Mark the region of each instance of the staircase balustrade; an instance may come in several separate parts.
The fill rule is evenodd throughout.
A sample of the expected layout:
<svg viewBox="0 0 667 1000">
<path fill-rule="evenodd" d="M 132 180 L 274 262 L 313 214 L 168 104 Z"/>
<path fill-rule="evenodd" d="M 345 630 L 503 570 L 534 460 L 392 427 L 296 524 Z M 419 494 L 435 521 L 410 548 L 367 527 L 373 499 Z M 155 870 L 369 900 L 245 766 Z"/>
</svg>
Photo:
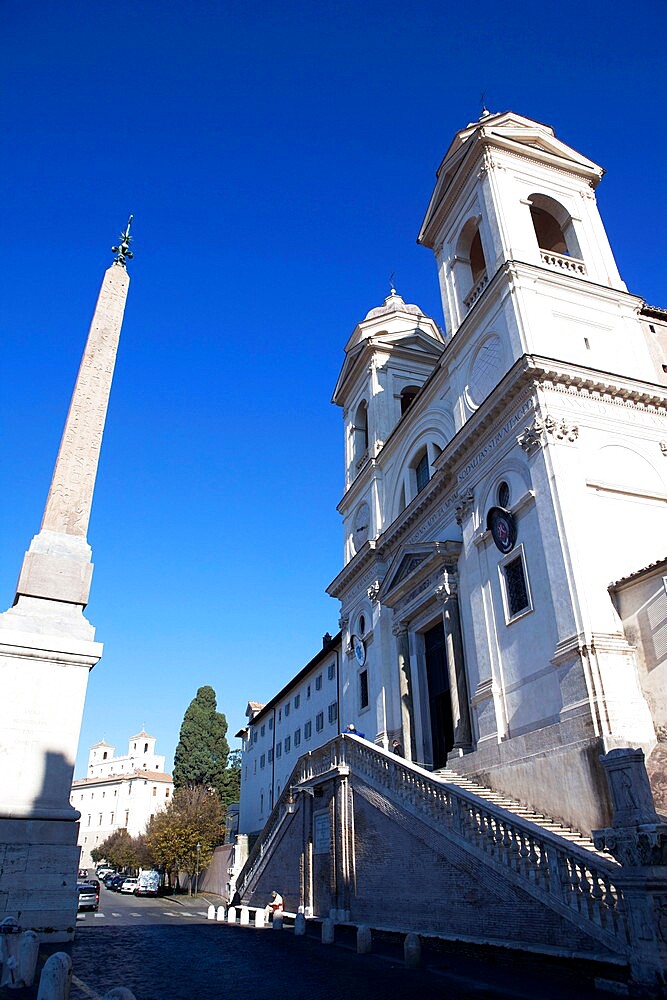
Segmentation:
<svg viewBox="0 0 667 1000">
<path fill-rule="evenodd" d="M 570 913 L 594 936 L 618 950 L 626 952 L 629 945 L 627 913 L 623 892 L 615 883 L 615 875 L 620 869 L 616 861 L 598 856 L 465 789 L 450 785 L 426 771 L 354 735 L 344 734 L 299 758 L 284 791 L 236 883 L 242 896 L 254 878 L 286 815 L 285 805 L 292 792 L 347 769 L 419 817 L 461 840 L 496 864 L 512 872 L 526 890 Z"/>
</svg>

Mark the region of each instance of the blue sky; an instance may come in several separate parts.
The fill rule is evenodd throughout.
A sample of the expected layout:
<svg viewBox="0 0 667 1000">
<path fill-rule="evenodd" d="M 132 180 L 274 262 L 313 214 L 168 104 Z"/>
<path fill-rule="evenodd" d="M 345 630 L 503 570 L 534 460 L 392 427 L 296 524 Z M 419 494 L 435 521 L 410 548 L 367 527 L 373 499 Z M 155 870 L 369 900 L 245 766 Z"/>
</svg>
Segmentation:
<svg viewBox="0 0 667 1000">
<path fill-rule="evenodd" d="M 323 592 L 342 565 L 342 536 L 336 507 L 343 485 L 342 417 L 330 400 L 350 330 L 386 294 L 391 271 L 402 295 L 442 322 L 434 261 L 415 241 L 440 160 L 456 130 L 479 117 L 481 93 L 491 111 L 511 109 L 554 125 L 558 136 L 608 169 L 597 196 L 622 275 L 632 292 L 667 307 L 664 261 L 665 193 L 664 79 L 654 41 L 664 37 L 666 16 L 663 3 L 561 5 L 358 2 L 285 3 L 151 0 L 113 4 L 6 0 L 0 9 L 3 159 L 5 181 L 2 336 L 0 563 L 0 607 L 10 606 L 24 550 L 39 526 L 69 400 L 101 279 L 117 234 L 133 211 L 136 253 L 89 531 L 96 571 L 87 614 L 106 650 L 90 678 L 76 774 L 82 773 L 89 745 L 103 736 L 121 748 L 145 724 L 170 766 L 183 713 L 200 684 L 212 684 L 233 733 L 243 722 L 247 699 L 266 700 L 318 650 L 323 632 L 337 630 L 338 605 Z"/>
</svg>

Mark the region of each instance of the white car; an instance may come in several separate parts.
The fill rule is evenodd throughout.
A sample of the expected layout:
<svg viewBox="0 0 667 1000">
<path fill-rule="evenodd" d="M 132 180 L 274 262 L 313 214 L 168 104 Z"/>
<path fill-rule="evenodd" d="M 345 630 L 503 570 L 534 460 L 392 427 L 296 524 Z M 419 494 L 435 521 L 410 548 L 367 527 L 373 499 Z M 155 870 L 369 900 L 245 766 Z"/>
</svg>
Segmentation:
<svg viewBox="0 0 667 1000">
<path fill-rule="evenodd" d="M 122 885 L 121 890 L 121 894 L 134 894 L 135 891 L 139 883 L 139 879 L 134 877 L 130 877 L 125 879 Z"/>
</svg>

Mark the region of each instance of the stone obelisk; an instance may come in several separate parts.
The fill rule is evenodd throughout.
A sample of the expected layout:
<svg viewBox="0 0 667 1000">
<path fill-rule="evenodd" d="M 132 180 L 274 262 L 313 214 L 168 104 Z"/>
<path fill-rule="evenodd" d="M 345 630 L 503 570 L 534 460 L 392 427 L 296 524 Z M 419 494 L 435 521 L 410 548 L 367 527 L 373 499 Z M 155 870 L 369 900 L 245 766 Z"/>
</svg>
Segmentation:
<svg viewBox="0 0 667 1000">
<path fill-rule="evenodd" d="M 89 671 L 101 657 L 102 645 L 94 641 L 95 629 L 82 614 L 88 602 L 92 573 L 91 550 L 86 537 L 115 360 L 129 284 L 126 262 L 130 257 L 130 222 L 113 250 L 117 257 L 104 275 L 65 426 L 41 526 L 24 557 L 12 608 L 0 615 L 0 916 L 15 916 L 22 927 L 36 930 L 43 940 L 56 942 L 71 939 L 75 927 L 77 903 L 76 885 L 79 851 L 77 843 L 79 813 L 70 805 L 70 793 Z"/>
</svg>

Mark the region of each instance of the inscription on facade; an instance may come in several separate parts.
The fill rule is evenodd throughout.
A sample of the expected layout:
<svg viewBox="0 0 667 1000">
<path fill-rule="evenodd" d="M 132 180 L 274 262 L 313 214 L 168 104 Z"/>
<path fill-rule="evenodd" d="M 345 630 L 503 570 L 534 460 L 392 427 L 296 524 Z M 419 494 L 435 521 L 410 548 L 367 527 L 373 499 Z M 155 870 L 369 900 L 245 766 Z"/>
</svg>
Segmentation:
<svg viewBox="0 0 667 1000">
<path fill-rule="evenodd" d="M 329 810 L 322 810 L 313 814 L 313 850 L 315 854 L 329 853 L 331 845 L 331 824 Z"/>
<path fill-rule="evenodd" d="M 534 402 L 531 397 L 520 407 L 463 468 L 457 475 L 457 482 L 460 484 L 465 481 L 474 470 L 481 465 L 484 461 L 524 418 L 526 414 L 533 410 Z"/>
</svg>

